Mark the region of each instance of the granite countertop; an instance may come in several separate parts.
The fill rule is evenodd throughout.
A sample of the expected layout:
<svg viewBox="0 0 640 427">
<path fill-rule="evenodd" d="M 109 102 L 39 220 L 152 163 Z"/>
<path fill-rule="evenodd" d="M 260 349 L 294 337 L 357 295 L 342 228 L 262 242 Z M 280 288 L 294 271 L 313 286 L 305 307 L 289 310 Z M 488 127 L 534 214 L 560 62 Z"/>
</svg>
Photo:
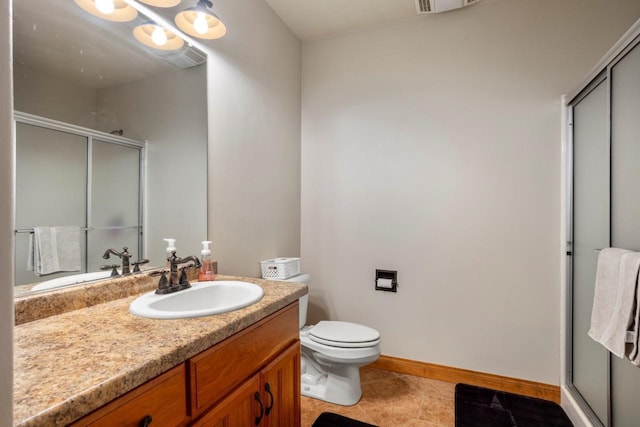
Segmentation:
<svg viewBox="0 0 640 427">
<path fill-rule="evenodd" d="M 239 331 L 295 301 L 307 293 L 307 286 L 297 283 L 225 276 L 217 276 L 217 280 L 242 280 L 260 285 L 264 291 L 264 298 L 252 306 L 228 313 L 189 319 L 167 320 L 140 318 L 129 313 L 128 306 L 138 296 L 131 296 L 17 325 L 14 330 L 14 426 L 62 426 L 74 421 Z"/>
</svg>

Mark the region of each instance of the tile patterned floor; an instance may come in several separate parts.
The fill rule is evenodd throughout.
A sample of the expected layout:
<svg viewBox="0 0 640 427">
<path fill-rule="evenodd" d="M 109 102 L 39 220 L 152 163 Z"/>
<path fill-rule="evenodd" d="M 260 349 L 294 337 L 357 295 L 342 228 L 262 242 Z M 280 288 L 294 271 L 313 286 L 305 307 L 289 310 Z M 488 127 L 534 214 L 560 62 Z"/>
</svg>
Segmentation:
<svg viewBox="0 0 640 427">
<path fill-rule="evenodd" d="M 454 427 L 454 400 L 455 384 L 365 367 L 361 369 L 361 381 L 363 393 L 361 400 L 355 405 L 348 407 L 336 405 L 302 396 L 302 427 L 311 427 L 315 419 L 323 412 L 332 412 L 382 427 Z"/>
</svg>

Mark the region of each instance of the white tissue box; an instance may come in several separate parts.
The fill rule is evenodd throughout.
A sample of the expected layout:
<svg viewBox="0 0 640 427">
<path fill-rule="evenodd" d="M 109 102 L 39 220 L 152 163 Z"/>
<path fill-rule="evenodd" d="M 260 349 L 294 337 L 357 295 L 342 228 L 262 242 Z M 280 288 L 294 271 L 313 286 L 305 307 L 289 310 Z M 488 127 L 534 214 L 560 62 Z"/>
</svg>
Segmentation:
<svg viewBox="0 0 640 427">
<path fill-rule="evenodd" d="M 286 279 L 300 274 L 300 258 L 277 258 L 269 260 L 260 261 L 261 266 L 262 276 L 265 279 Z"/>
</svg>

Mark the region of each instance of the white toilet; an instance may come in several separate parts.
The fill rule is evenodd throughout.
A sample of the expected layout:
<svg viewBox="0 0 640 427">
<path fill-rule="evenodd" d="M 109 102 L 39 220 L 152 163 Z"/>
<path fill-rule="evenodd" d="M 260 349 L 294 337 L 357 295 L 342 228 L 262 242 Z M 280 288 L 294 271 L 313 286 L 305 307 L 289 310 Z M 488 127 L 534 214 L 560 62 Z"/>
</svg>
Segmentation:
<svg viewBox="0 0 640 427">
<path fill-rule="evenodd" d="M 378 359 L 380 352 L 380 336 L 377 331 L 369 327 L 354 323 L 338 321 L 322 321 L 315 325 L 305 326 L 307 316 L 308 294 L 299 299 L 301 354 L 301 388 L 302 395 L 345 406 L 353 405 L 358 402 L 362 394 L 360 381 L 359 368 Z M 301 274 L 286 280 L 310 285 L 310 274 Z"/>
</svg>

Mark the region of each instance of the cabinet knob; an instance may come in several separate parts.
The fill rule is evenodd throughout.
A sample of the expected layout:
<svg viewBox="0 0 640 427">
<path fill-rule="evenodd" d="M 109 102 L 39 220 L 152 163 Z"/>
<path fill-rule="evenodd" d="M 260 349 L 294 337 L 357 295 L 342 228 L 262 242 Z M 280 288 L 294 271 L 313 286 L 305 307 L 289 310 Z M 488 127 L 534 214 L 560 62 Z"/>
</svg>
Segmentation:
<svg viewBox="0 0 640 427">
<path fill-rule="evenodd" d="M 149 427 L 152 421 L 152 417 L 150 415 L 146 415 L 141 421 L 139 425 L 141 426 L 139 427 Z"/>
<path fill-rule="evenodd" d="M 271 384 L 267 383 L 265 385 L 265 390 L 268 394 L 270 398 L 270 403 L 268 407 L 266 408 L 265 412 L 265 416 L 269 416 L 274 404 L 274 397 L 270 389 L 270 385 Z"/>
<path fill-rule="evenodd" d="M 255 420 L 255 426 L 259 425 L 263 417 L 264 413 L 264 407 L 261 398 L 260 394 L 257 390 L 254 395 L 254 399 L 260 404 L 260 414 Z"/>
</svg>

